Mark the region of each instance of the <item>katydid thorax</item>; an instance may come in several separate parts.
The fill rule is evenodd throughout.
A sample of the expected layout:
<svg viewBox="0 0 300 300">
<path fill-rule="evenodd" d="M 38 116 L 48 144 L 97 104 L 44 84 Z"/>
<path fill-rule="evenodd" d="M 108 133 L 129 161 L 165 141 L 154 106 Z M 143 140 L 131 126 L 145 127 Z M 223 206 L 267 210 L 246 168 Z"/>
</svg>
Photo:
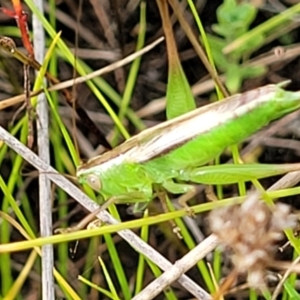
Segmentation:
<svg viewBox="0 0 300 300">
<path fill-rule="evenodd" d="M 229 97 L 223 100 L 194 110 L 188 113 L 145 130 L 129 139 L 114 149 L 92 159 L 78 167 L 77 175 L 81 183 L 86 183 L 101 194 L 105 200 L 113 196 L 117 202 L 146 202 L 151 200 L 154 196 L 153 185 L 158 185 L 171 193 L 180 194 L 192 191 L 195 187 L 188 183 L 215 184 L 229 184 L 272 176 L 300 169 L 300 164 L 269 165 L 265 164 L 246 164 L 236 165 L 230 164 L 215 166 L 203 166 L 221 154 L 226 147 L 239 143 L 272 121 L 298 109 L 300 105 L 300 92 L 287 92 L 277 85 L 268 85 L 247 92 Z"/>
</svg>

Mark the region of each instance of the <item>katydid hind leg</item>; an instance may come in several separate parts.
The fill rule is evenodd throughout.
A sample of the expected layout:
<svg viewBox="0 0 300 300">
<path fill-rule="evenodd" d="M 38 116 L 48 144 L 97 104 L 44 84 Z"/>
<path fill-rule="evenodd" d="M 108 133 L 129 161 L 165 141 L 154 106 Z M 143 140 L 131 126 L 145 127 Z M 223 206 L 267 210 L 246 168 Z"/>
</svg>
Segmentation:
<svg viewBox="0 0 300 300">
<path fill-rule="evenodd" d="M 189 181 L 197 183 L 212 185 L 225 184 L 233 184 L 244 181 L 245 182 L 284 174 L 289 172 L 296 171 L 300 170 L 300 164 L 297 163 L 293 164 L 239 164 L 241 165 L 233 164 L 228 164 L 213 166 L 208 166 L 197 168 L 191 171 L 185 173 L 180 176 L 179 180 Z"/>
</svg>

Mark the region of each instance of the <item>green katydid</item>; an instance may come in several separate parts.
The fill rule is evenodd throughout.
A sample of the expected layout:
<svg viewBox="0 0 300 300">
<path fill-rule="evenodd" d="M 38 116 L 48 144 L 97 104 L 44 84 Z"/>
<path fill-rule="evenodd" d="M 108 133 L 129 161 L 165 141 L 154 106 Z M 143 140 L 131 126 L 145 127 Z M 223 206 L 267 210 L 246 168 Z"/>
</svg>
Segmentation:
<svg viewBox="0 0 300 300">
<path fill-rule="evenodd" d="M 242 141 L 272 121 L 300 108 L 300 92 L 291 92 L 283 90 L 279 85 L 268 85 L 242 94 L 234 95 L 223 100 L 197 109 L 153 127 L 145 130 L 121 144 L 114 149 L 92 159 L 78 167 L 77 174 L 80 182 L 89 184 L 92 188 L 101 193 L 105 200 L 114 195 L 115 202 L 147 202 L 154 198 L 153 186 L 157 185 L 174 194 L 180 194 L 192 191 L 195 187 L 187 183 L 218 184 L 229 184 L 272 176 L 300 169 L 300 164 L 289 164 L 277 165 L 255 164 L 207 166 L 201 167 L 214 159 L 227 147 Z"/>
</svg>

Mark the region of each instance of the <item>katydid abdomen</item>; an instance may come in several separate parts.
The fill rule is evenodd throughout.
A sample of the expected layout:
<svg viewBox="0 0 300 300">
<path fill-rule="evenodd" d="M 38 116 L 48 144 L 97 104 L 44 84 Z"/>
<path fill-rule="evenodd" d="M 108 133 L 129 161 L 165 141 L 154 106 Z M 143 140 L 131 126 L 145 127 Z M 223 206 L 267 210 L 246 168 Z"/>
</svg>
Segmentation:
<svg viewBox="0 0 300 300">
<path fill-rule="evenodd" d="M 107 197 L 137 192 L 144 194 L 144 200 L 150 200 L 152 195 L 152 184 L 160 184 L 173 193 L 182 193 L 188 191 L 188 185 L 177 184 L 172 180 L 190 181 L 198 183 L 223 184 L 250 180 L 254 178 L 260 178 L 282 173 L 299 168 L 299 164 L 289 165 L 272 165 L 256 168 L 252 165 L 245 165 L 241 166 L 229 165 L 218 167 L 213 166 L 200 168 L 204 165 L 215 158 L 227 147 L 242 141 L 272 121 L 300 107 L 300 92 L 288 92 L 275 85 L 269 85 L 243 94 L 230 97 L 224 100 L 195 110 L 191 112 L 144 131 L 112 150 L 92 160 L 78 168 L 77 175 L 82 183 L 87 183 Z M 240 178 L 234 172 L 240 173 Z"/>
</svg>

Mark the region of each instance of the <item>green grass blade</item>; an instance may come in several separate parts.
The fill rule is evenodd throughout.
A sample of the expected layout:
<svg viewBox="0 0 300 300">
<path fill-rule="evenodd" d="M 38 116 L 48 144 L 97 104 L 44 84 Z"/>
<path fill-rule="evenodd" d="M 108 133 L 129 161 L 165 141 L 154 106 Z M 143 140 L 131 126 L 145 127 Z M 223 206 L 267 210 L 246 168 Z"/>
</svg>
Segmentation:
<svg viewBox="0 0 300 300">
<path fill-rule="evenodd" d="M 187 1 L 189 5 L 195 21 L 197 25 L 202 38 L 204 47 L 206 51 L 207 56 L 212 68 L 216 71 L 216 66 L 215 68 L 214 60 L 212 54 L 211 48 L 208 41 L 206 33 L 204 29 L 200 18 L 198 14 L 197 10 L 193 1 L 191 0 L 189 0 Z M 215 87 L 218 97 L 218 99 L 222 99 L 225 97 L 224 96 L 216 83 L 215 82 Z"/>
<path fill-rule="evenodd" d="M 143 255 L 141 254 L 139 254 L 139 258 L 138 265 L 136 273 L 135 292 L 134 294 L 136 295 L 137 294 L 141 291 L 143 287 L 143 283 L 145 271 L 145 259 Z M 149 229 L 150 229 L 148 225 L 144 225 L 141 229 L 141 233 L 140 236 L 143 241 L 147 242 L 149 237 Z M 149 212 L 146 208 L 143 218 L 144 217 L 147 217 Z"/>
<path fill-rule="evenodd" d="M 293 286 L 287 281 L 285 281 L 284 284 L 285 291 L 287 292 L 290 298 L 291 299 L 296 300 L 300 300 L 300 296 L 298 291 L 296 290 L 294 286 Z"/>
<path fill-rule="evenodd" d="M 78 279 L 84 283 L 88 286 L 95 289 L 107 297 L 114 300 L 118 300 L 120 298 L 117 295 L 113 294 L 110 292 L 104 289 L 93 283 L 92 283 L 83 277 L 79 275 L 78 278 Z M 107 279 L 110 277 L 104 277 Z M 105 274 L 107 274 L 109 275 L 106 271 Z M 111 281 L 110 278 L 109 281 Z"/>
<path fill-rule="evenodd" d="M 116 249 L 112 238 L 110 234 L 105 234 L 104 236 L 108 251 L 113 265 L 114 265 L 114 269 L 120 285 L 125 300 L 126 299 L 130 299 L 132 298 L 130 288 L 129 290 L 129 285 L 127 280 L 126 277 L 123 266 L 120 260 L 119 255 Z"/>
<path fill-rule="evenodd" d="M 129 71 L 129 73 L 126 84 L 120 107 L 119 114 L 119 118 L 122 120 L 124 117 L 128 107 L 129 107 L 130 102 L 136 82 L 138 73 L 140 66 L 141 60 L 141 56 L 138 56 L 133 62 Z M 140 50 L 144 47 L 146 31 L 146 4 L 145 2 L 141 2 L 140 7 L 140 13 L 139 32 L 137 40 L 136 51 Z"/>
<path fill-rule="evenodd" d="M 130 68 L 125 88 L 120 107 L 119 114 L 118 113 L 119 119 L 123 121 L 129 106 L 132 97 L 136 82 L 140 66 L 141 60 L 141 56 L 138 56 L 133 62 Z M 136 51 L 140 50 L 144 47 L 146 31 L 146 3 L 141 1 L 140 8 L 140 13 L 139 32 L 137 40 Z M 112 144 L 115 144 L 118 136 L 116 131 L 113 139 Z"/>
<path fill-rule="evenodd" d="M 196 108 L 196 106 L 192 92 L 189 84 L 182 67 L 180 61 L 170 20 L 167 2 L 158 0 L 157 2 L 159 7 L 166 40 L 168 59 L 168 78 L 166 96 L 167 101 L 166 108 L 166 114 L 168 120 L 176 117 L 192 110 Z"/>
<path fill-rule="evenodd" d="M 105 277 L 107 280 L 107 282 L 109 286 L 112 296 L 113 294 L 113 299 L 119 299 L 118 294 L 117 296 L 117 292 L 114 286 L 113 282 L 105 265 L 102 259 L 100 257 L 98 258 L 104 273 Z"/>
</svg>

